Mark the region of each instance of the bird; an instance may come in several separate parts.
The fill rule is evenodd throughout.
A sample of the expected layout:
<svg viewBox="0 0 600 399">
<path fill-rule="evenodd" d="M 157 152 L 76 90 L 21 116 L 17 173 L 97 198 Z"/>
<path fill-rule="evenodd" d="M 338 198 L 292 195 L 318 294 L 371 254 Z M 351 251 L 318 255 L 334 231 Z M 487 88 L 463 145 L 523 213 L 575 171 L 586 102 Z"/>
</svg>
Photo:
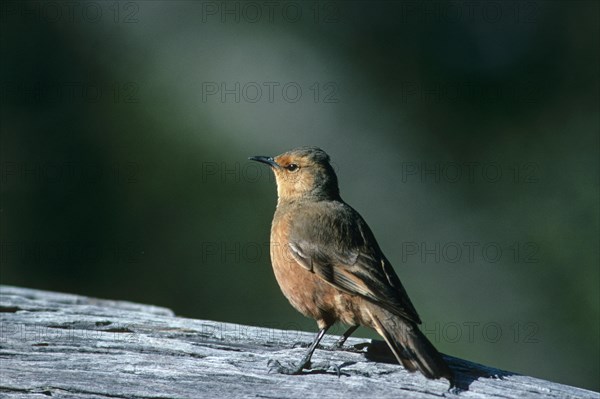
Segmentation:
<svg viewBox="0 0 600 399">
<path fill-rule="evenodd" d="M 340 198 L 337 176 L 331 164 L 329 154 L 317 147 L 299 147 L 275 156 L 253 156 L 248 159 L 266 164 L 274 172 L 277 189 L 277 203 L 271 227 L 270 254 L 274 274 L 282 292 L 296 310 L 316 321 L 319 331 L 304 357 L 295 365 L 287 367 L 275 362 L 276 371 L 285 374 L 300 374 L 311 368 L 312 355 L 326 332 L 333 324 L 340 322 L 351 327 L 340 337 L 336 346 L 341 347 L 348 337 L 361 325 L 373 329 L 385 340 L 398 362 L 411 372 L 419 371 L 426 377 L 432 379 L 446 378 L 454 386 L 454 375 L 442 356 L 420 330 L 421 320 L 398 276 L 382 251 L 371 230 L 361 215 Z"/>
</svg>

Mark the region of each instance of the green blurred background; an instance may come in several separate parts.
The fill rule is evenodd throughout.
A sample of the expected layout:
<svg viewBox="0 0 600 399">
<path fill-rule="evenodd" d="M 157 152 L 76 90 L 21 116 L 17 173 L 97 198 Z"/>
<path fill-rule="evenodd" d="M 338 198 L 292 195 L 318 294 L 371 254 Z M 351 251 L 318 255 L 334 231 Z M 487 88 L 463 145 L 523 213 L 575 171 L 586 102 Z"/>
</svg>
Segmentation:
<svg viewBox="0 0 600 399">
<path fill-rule="evenodd" d="M 318 145 L 331 154 L 344 198 L 364 215 L 396 269 L 426 324 L 422 327 L 442 352 L 489 365 L 599 391 L 599 5 L 595 1 L 469 2 L 203 2 L 199 1 L 71 2 L 8 2 L 1 7 L 1 283 L 164 305 L 183 316 L 287 329 L 317 330 L 313 322 L 295 312 L 280 293 L 273 276 L 268 255 L 269 228 L 276 201 L 274 182 L 267 169 L 246 160 L 249 155 L 274 155 L 299 145 Z M 359 329 L 357 336 L 374 337 L 368 330 Z"/>
</svg>

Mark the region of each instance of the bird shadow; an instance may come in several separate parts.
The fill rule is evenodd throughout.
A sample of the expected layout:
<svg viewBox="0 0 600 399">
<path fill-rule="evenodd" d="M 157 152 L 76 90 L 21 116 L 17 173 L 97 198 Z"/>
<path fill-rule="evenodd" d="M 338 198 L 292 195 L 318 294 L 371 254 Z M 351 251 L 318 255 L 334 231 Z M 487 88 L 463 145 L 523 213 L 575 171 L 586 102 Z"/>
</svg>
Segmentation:
<svg viewBox="0 0 600 399">
<path fill-rule="evenodd" d="M 515 375 L 516 373 L 509 372 L 486 366 L 451 356 L 441 354 L 454 374 L 454 383 L 450 390 L 456 393 L 463 391 L 468 391 L 472 383 L 481 378 L 499 379 L 501 380 L 508 376 Z M 352 346 L 356 349 L 364 351 L 365 356 L 368 360 L 385 363 L 399 364 L 393 353 L 384 341 L 377 340 L 373 340 L 369 343 L 363 343 Z"/>
</svg>

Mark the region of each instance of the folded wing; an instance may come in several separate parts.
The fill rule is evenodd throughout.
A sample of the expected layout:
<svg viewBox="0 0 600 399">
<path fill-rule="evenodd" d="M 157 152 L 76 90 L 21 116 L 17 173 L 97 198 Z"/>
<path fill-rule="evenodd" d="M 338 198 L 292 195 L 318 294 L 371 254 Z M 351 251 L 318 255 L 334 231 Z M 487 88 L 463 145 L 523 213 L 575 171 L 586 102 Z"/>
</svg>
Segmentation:
<svg viewBox="0 0 600 399">
<path fill-rule="evenodd" d="M 389 262 L 384 256 L 367 224 L 357 212 L 344 202 L 322 202 L 308 205 L 300 211 L 298 219 L 292 221 L 288 246 L 291 254 L 300 265 L 311 271 L 333 286 L 347 293 L 360 296 L 383 307 L 392 313 L 419 324 L 421 321 L 404 288 Z M 320 207 L 328 207 L 325 213 Z"/>
</svg>

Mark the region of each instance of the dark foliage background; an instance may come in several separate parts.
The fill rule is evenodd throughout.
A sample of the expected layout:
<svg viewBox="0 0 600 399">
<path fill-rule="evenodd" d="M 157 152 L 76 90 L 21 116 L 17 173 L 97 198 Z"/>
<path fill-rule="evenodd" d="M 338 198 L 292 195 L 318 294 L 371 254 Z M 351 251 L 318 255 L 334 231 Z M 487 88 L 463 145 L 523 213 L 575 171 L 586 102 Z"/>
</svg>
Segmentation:
<svg viewBox="0 0 600 399">
<path fill-rule="evenodd" d="M 299 145 L 318 145 L 330 153 L 338 173 L 343 197 L 364 215 L 405 284 L 425 323 L 423 328 L 441 351 L 489 365 L 596 390 L 599 386 L 599 7 L 596 1 L 454 2 L 243 2 L 161 1 L 97 2 L 1 2 L 1 283 L 152 303 L 173 308 L 179 315 L 278 328 L 315 330 L 315 324 L 295 312 L 281 295 L 271 272 L 268 251 L 270 222 L 276 199 L 273 179 L 265 169 L 246 160 L 248 155 L 274 155 Z"/>
</svg>

